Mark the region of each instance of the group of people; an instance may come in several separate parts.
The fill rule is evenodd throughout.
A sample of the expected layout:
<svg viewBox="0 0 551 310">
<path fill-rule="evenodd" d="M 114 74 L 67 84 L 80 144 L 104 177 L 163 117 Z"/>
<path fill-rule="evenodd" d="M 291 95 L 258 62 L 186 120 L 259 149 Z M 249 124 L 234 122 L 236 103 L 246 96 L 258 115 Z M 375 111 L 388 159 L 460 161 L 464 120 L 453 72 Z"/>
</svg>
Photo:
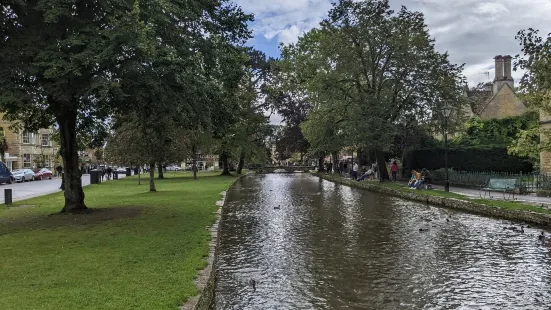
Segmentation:
<svg viewBox="0 0 551 310">
<path fill-rule="evenodd" d="M 348 172 L 351 178 L 357 181 L 362 181 L 368 179 L 378 179 L 379 169 L 376 161 L 366 167 L 362 167 L 366 170 L 361 171 L 357 159 L 352 162 L 344 160 L 339 162 L 338 166 L 335 167 L 335 172 L 345 175 Z M 421 189 L 423 186 L 428 189 L 432 188 L 431 183 L 432 179 L 429 171 L 425 167 L 419 172 L 413 169 L 411 177 L 408 183 L 408 187 L 414 189 Z M 396 160 L 391 160 L 389 164 L 388 169 L 390 175 L 391 181 L 396 182 L 398 177 L 399 166 Z M 333 172 L 333 164 L 327 161 L 324 165 L 325 171 L 329 172 Z M 351 165 L 351 169 L 347 168 Z"/>
<path fill-rule="evenodd" d="M 431 182 L 432 180 L 430 173 L 426 168 L 424 168 L 419 172 L 415 170 L 412 170 L 412 174 L 408 183 L 408 187 L 412 189 L 421 189 L 421 186 L 425 185 L 425 188 L 430 189 L 432 188 Z"/>
<path fill-rule="evenodd" d="M 375 162 L 359 177 L 356 176 L 359 167 L 358 166 L 356 162 L 353 169 L 354 170 L 357 172 L 352 176 L 358 181 L 362 181 L 368 178 L 371 179 L 377 179 L 379 171 L 377 162 Z M 397 176 L 399 169 L 398 165 L 396 161 L 397 160 L 392 160 L 389 166 L 390 177 L 393 182 L 397 182 Z"/>
</svg>

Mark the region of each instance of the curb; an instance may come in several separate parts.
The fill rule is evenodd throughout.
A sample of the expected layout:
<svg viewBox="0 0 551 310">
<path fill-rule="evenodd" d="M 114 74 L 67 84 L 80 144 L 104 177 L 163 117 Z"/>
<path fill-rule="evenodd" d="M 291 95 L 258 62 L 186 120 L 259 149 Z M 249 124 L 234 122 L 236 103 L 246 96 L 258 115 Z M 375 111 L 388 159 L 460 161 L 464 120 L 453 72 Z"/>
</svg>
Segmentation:
<svg viewBox="0 0 551 310">
<path fill-rule="evenodd" d="M 397 190 L 363 182 L 359 182 L 336 176 L 318 173 L 311 173 L 325 180 L 349 186 L 387 194 L 410 200 L 426 203 L 432 205 L 448 208 L 466 211 L 468 212 L 510 220 L 527 222 L 545 226 L 551 225 L 551 214 L 540 213 L 522 210 L 513 210 L 496 207 L 474 202 L 453 198 L 440 197 L 423 194 L 417 191 L 413 192 L 404 192 Z"/>
<path fill-rule="evenodd" d="M 221 193 L 222 199 L 216 202 L 217 209 L 215 213 L 216 215 L 216 220 L 211 226 L 206 228 L 210 231 L 211 239 L 209 243 L 209 253 L 206 259 L 208 265 L 197 273 L 195 283 L 200 293 L 197 295 L 189 298 L 180 308 L 180 310 L 203 310 L 214 309 L 215 303 L 215 287 L 216 265 L 218 254 L 219 240 L 218 236 L 220 232 L 219 224 L 222 217 L 222 210 L 226 202 L 227 197 L 226 194 L 239 180 L 252 173 L 250 172 L 246 174 L 238 176 L 227 189 Z"/>
</svg>

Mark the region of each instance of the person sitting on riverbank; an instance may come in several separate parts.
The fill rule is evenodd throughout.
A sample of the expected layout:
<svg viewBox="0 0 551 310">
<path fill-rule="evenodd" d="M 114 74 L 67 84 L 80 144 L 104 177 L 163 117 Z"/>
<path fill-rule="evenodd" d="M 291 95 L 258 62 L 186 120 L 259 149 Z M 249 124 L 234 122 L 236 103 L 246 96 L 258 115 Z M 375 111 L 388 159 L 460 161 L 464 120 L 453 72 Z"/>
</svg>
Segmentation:
<svg viewBox="0 0 551 310">
<path fill-rule="evenodd" d="M 374 173 L 372 169 L 371 168 L 369 169 L 363 174 L 362 175 L 362 176 L 357 179 L 358 182 L 361 181 L 365 180 L 367 177 L 373 177 L 374 175 Z"/>
<path fill-rule="evenodd" d="M 410 179 L 408 183 L 408 187 L 413 188 L 417 182 L 418 181 L 421 179 L 421 174 L 415 170 L 412 170 L 412 174 Z"/>
<path fill-rule="evenodd" d="M 426 189 L 432 189 L 431 183 L 432 179 L 429 171 L 425 168 L 423 168 L 421 172 L 421 178 L 414 184 L 413 188 L 420 189 L 421 185 L 425 184 Z"/>
<path fill-rule="evenodd" d="M 432 177 L 431 179 L 430 172 L 425 168 L 423 168 L 421 173 L 416 172 L 415 175 L 415 180 L 412 185 L 409 186 L 410 188 L 415 189 L 421 189 L 421 187 L 424 183 L 426 185 L 426 189 L 432 189 L 431 183 Z M 412 181 L 411 179 L 410 182 Z"/>
</svg>

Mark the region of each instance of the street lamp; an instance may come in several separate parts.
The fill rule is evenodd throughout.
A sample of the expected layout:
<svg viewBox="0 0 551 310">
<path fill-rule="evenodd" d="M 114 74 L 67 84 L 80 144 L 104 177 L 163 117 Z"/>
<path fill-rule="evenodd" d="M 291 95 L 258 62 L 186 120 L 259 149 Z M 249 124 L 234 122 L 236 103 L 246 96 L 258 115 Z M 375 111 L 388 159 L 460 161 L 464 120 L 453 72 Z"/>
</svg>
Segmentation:
<svg viewBox="0 0 551 310">
<path fill-rule="evenodd" d="M 444 133 L 445 155 L 445 175 L 446 173 L 445 190 L 447 192 L 449 192 L 449 183 L 448 162 L 448 142 L 447 138 L 448 130 L 448 123 L 452 108 L 448 103 L 445 103 L 442 109 L 442 113 L 444 117 Z"/>
</svg>

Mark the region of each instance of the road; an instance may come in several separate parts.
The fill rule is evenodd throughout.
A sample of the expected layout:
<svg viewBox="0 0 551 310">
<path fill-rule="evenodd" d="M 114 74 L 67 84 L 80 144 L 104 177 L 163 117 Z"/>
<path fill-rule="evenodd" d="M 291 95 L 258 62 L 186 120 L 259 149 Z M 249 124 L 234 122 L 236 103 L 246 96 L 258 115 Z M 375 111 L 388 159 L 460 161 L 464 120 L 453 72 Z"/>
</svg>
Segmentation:
<svg viewBox="0 0 551 310">
<path fill-rule="evenodd" d="M 13 201 L 18 201 L 22 200 L 41 196 L 61 191 L 59 188 L 61 184 L 61 178 L 54 178 L 50 180 L 33 181 L 22 183 L 4 184 L 0 185 L 0 204 L 4 204 L 4 189 L 12 188 L 12 193 Z M 90 184 L 90 175 L 87 174 L 82 176 L 82 185 L 85 186 Z M 119 174 L 119 178 L 123 178 L 126 176 L 123 174 Z"/>
</svg>

